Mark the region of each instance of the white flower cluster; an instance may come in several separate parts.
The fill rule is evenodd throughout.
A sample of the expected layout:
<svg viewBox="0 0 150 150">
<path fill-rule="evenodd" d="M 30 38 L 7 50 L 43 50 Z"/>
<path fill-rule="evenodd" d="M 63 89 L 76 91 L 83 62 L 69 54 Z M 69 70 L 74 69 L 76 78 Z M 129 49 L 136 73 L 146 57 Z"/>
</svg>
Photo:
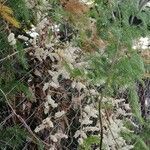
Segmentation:
<svg viewBox="0 0 150 150">
<path fill-rule="evenodd" d="M 109 128 L 107 124 L 107 130 L 105 130 L 104 137 L 103 141 L 106 147 L 106 150 L 114 150 L 116 149 L 116 145 L 119 149 L 129 150 L 133 148 L 133 146 L 131 145 L 127 145 L 125 140 L 120 136 L 120 133 L 121 131 L 126 129 L 123 124 L 123 121 L 119 119 L 109 118 Z M 128 148 L 128 149 L 125 148 L 129 147 Z"/>
<path fill-rule="evenodd" d="M 115 108 L 116 111 L 115 112 L 111 111 L 111 114 L 105 114 L 105 111 L 101 110 L 102 111 L 103 119 L 103 127 L 105 127 L 103 130 L 104 133 L 103 138 L 104 136 L 103 143 L 107 149 L 105 150 L 115 150 L 117 145 L 120 150 L 129 150 L 133 148 L 133 145 L 127 145 L 126 141 L 121 137 L 120 132 L 122 131 L 133 132 L 124 127 L 123 120 L 117 118 L 121 115 L 125 117 L 126 117 L 128 113 L 125 111 L 129 111 L 130 109 L 129 104 L 126 104 L 124 99 L 115 99 L 108 97 L 110 98 L 103 98 L 102 102 L 111 104 L 111 109 Z M 75 133 L 74 137 L 79 139 L 78 140 L 79 144 L 83 144 L 84 139 L 88 138 L 87 137 L 87 132 L 92 132 L 92 133 L 96 131 L 98 134 L 96 135 L 99 135 L 99 129 L 100 131 L 98 116 L 98 111 L 96 107 L 92 104 L 87 104 L 83 109 L 81 119 L 79 120 L 82 128 Z M 92 126 L 93 120 L 92 122 L 91 118 L 97 118 L 97 124 L 94 126 Z M 93 95 L 97 94 L 98 93 L 94 91 L 96 90 L 92 90 Z"/>
<path fill-rule="evenodd" d="M 41 124 L 34 129 L 36 130 L 34 130 L 36 133 L 46 128 L 53 128 L 54 127 L 53 122 L 52 122 L 50 117 L 48 117 L 42 121 L 42 124 Z"/>
<path fill-rule="evenodd" d="M 56 68 L 59 70 L 55 71 L 48 70 L 48 72 L 52 77 L 52 81 L 50 82 L 50 86 L 55 87 L 53 88 L 58 88 L 60 86 L 58 80 L 59 75 L 63 75 L 61 76 L 65 79 L 69 79 L 70 78 L 70 74 L 66 71 L 64 67 L 62 68 L 58 69 L 60 68 Z"/>
<path fill-rule="evenodd" d="M 63 116 L 66 112 L 63 110 L 61 111 L 59 111 L 55 113 L 55 118 L 59 118 Z"/>
<path fill-rule="evenodd" d="M 122 131 L 126 131 L 130 132 L 124 125 L 122 120 L 118 118 L 120 115 L 126 118 L 126 116 L 130 116 L 132 115 L 131 113 L 127 113 L 127 111 L 131 111 L 130 110 L 129 104 L 127 104 L 125 103 L 125 99 L 118 99 L 108 98 L 104 98 L 103 101 L 104 102 L 106 103 L 107 101 L 112 104 L 113 108 L 115 108 L 116 112 L 114 112 L 110 115 L 105 117 L 105 121 L 103 123 L 104 126 L 106 127 L 104 131 L 104 138 L 103 142 L 106 148 L 106 150 L 115 150 L 117 146 L 119 150 L 129 150 L 133 148 L 133 145 L 127 145 L 126 141 L 121 137 L 120 132 Z"/>
<path fill-rule="evenodd" d="M 52 135 L 50 135 L 50 139 L 55 143 L 62 139 L 63 138 L 67 139 L 69 137 L 67 135 L 61 132 L 57 132 L 56 134 Z"/>
<path fill-rule="evenodd" d="M 51 78 L 45 84 L 44 82 L 43 90 L 42 88 L 44 94 L 46 94 L 46 99 L 44 105 L 44 112 L 45 114 L 49 114 L 54 110 L 58 110 L 53 108 L 57 108 L 59 104 L 51 97 L 50 93 L 51 93 L 49 89 L 52 87 L 56 89 L 60 87 L 60 84 L 58 80 L 59 76 L 61 75 L 63 79 L 70 79 L 70 74 L 69 74 L 64 66 L 62 66 L 62 61 L 63 61 L 67 62 L 70 66 L 74 66 L 71 64 L 75 63 L 75 59 L 79 56 L 75 54 L 78 49 L 71 46 L 72 45 L 67 45 L 66 48 L 62 49 L 57 49 L 56 46 L 58 47 L 57 39 L 47 37 L 47 32 L 48 30 L 52 30 L 52 32 L 56 32 L 52 26 L 47 18 L 43 18 L 33 30 L 27 33 L 31 36 L 34 31 L 38 34 L 35 38 L 34 36 L 33 40 L 29 42 L 32 44 L 34 51 L 32 56 L 37 58 L 39 61 L 44 62 L 49 57 L 52 62 L 52 68 L 51 70 L 47 69 L 47 73 Z M 36 126 L 35 132 L 38 132 L 44 129 L 50 129 L 54 127 L 52 122 L 51 119 L 52 117 L 55 121 L 61 119 L 66 113 L 66 111 L 62 110 L 60 111 L 56 111 L 53 116 L 47 118 L 42 121 L 42 124 L 37 127 Z M 56 132 L 54 135 L 50 135 L 50 137 L 51 141 L 55 143 L 59 141 L 63 138 L 69 138 L 62 132 L 61 134 L 56 128 Z M 86 87 L 80 83 L 78 83 L 75 85 L 77 89 L 81 89 Z M 35 74 L 41 77 L 41 73 L 37 70 L 35 70 Z M 54 145 L 49 149 L 55 149 L 55 145 Z M 42 43 L 41 42 L 45 43 L 43 45 L 45 46 L 38 46 Z M 41 38 L 44 41 L 40 41 Z M 20 36 L 19 38 L 24 38 Z M 55 24 L 54 27 L 56 27 Z M 57 31 L 58 33 L 58 28 Z"/>
<path fill-rule="evenodd" d="M 86 133 L 82 130 L 77 130 L 74 136 L 76 138 L 78 138 L 78 141 L 80 145 L 83 144 L 84 139 L 88 138 L 87 137 Z"/>
<path fill-rule="evenodd" d="M 38 17 L 40 21 L 37 26 L 32 28 L 28 33 L 34 39 L 29 42 L 32 44 L 34 50 L 33 55 L 35 57 L 41 62 L 45 61 L 47 57 L 51 59 L 52 63 L 52 67 L 46 70 L 48 75 L 51 77 L 43 86 L 43 91 L 46 96 L 46 100 L 44 104 L 44 113 L 47 115 L 53 111 L 54 116 L 50 116 L 43 120 L 41 124 L 35 128 L 35 132 L 38 132 L 44 129 L 49 129 L 54 128 L 53 122 L 63 118 L 66 113 L 63 109 L 61 111 L 55 112 L 52 110 L 57 110 L 57 107 L 61 104 L 59 104 L 51 97 L 50 92 L 51 87 L 56 88 L 54 89 L 60 88 L 60 84 L 58 78 L 61 74 L 64 79 L 70 79 L 70 75 L 64 67 L 62 66 L 63 62 L 67 63 L 70 67 L 70 68 L 79 67 L 79 68 L 87 65 L 86 62 L 82 62 L 81 58 L 79 62 L 79 55 L 80 49 L 75 47 L 68 43 L 62 48 L 58 48 L 58 42 L 57 38 L 52 37 L 50 38 L 47 36 L 50 29 L 53 32 L 59 32 L 59 26 L 54 24 L 53 26 L 47 18 L 43 17 L 41 21 L 42 15 L 40 11 L 40 17 Z M 119 150 L 129 150 L 134 146 L 130 145 L 127 145 L 124 139 L 121 137 L 120 132 L 126 129 L 123 124 L 123 121 L 117 118 L 119 115 L 127 117 L 127 109 L 129 112 L 130 108 L 129 105 L 125 103 L 125 100 L 123 99 L 103 98 L 102 103 L 104 104 L 108 103 L 112 106 L 112 110 L 115 106 L 115 111 L 110 111 L 108 116 L 103 109 L 102 111 L 103 127 L 107 127 L 104 130 L 104 138 L 103 142 L 106 147 L 106 150 L 115 150 L 116 145 L 116 141 L 119 146 Z M 86 83 L 79 81 L 72 81 L 71 87 L 76 89 L 79 93 L 83 90 L 83 96 L 79 96 L 79 98 L 74 97 L 74 104 L 76 100 L 81 109 L 81 115 L 79 121 L 81 125 L 81 128 L 75 132 L 74 138 L 78 139 L 78 144 L 83 144 L 84 139 L 86 139 L 88 135 L 93 133 L 99 135 L 99 130 L 100 130 L 98 118 L 98 112 L 97 103 L 93 105 L 93 101 L 89 101 L 82 105 L 82 100 L 87 94 L 88 89 Z M 68 135 L 65 134 L 56 129 L 56 133 L 50 135 L 51 143 L 55 144 L 63 138 L 67 139 Z M 99 94 L 95 89 L 91 89 L 89 92 L 93 97 Z M 8 39 L 9 43 L 15 44 L 14 39 L 15 39 L 12 33 Z M 26 37 L 21 35 L 17 37 L 25 41 L 30 41 Z M 44 6 L 41 10 L 47 5 L 47 1 L 45 0 L 43 2 Z M 36 70 L 36 74 L 40 76 L 43 74 Z M 54 144 L 51 148 L 51 150 L 55 149 Z M 52 123 L 52 118 L 54 120 Z"/>
<path fill-rule="evenodd" d="M 69 79 L 70 78 L 70 74 L 68 73 L 64 67 L 59 68 L 61 69 L 57 68 L 58 66 L 54 67 L 58 69 L 56 70 L 58 71 L 54 71 L 48 70 L 49 75 L 51 75 L 52 79 L 52 80 L 46 83 L 44 83 L 43 89 L 44 93 L 50 86 L 55 88 L 56 90 L 59 86 L 60 87 L 58 79 L 58 78 L 61 74 L 64 79 Z"/>
<path fill-rule="evenodd" d="M 81 89 L 87 90 L 86 89 L 86 87 L 83 83 L 79 82 L 73 81 L 71 86 L 73 87 L 71 88 L 75 88 L 79 91 L 81 91 Z"/>
<path fill-rule="evenodd" d="M 9 44 L 13 46 L 14 45 L 16 44 L 16 41 L 14 33 L 10 33 L 8 36 L 8 40 Z"/>
<path fill-rule="evenodd" d="M 18 35 L 18 39 L 20 39 L 24 41 L 28 41 L 29 39 L 29 38 L 23 35 Z"/>
<path fill-rule="evenodd" d="M 47 95 L 46 101 L 47 100 L 44 105 L 44 113 L 47 114 L 48 114 L 49 110 L 50 110 L 50 106 L 53 108 L 55 108 L 59 105 L 56 103 L 55 102 L 51 97 L 51 95 Z"/>
<path fill-rule="evenodd" d="M 142 37 L 136 41 L 134 41 L 133 45 L 133 49 L 140 49 L 144 50 L 150 48 L 148 47 L 150 44 L 150 38 L 148 37 Z"/>
<path fill-rule="evenodd" d="M 95 96 L 100 94 L 94 89 L 90 89 L 89 91 L 90 95 Z"/>
<path fill-rule="evenodd" d="M 94 2 L 94 0 L 79 0 L 82 2 L 88 5 L 92 5 Z"/>
<path fill-rule="evenodd" d="M 36 31 L 41 35 L 46 32 L 43 30 L 43 29 L 48 26 L 50 25 L 50 21 L 46 18 L 42 19 L 37 25 L 35 31 Z M 50 27 L 47 28 L 50 29 Z"/>
<path fill-rule="evenodd" d="M 89 131 L 96 132 L 94 131 L 99 131 L 99 127 L 95 126 L 92 126 L 93 122 L 92 118 L 98 118 L 98 111 L 94 106 L 93 104 L 88 104 L 90 105 L 86 105 L 83 109 L 83 111 L 81 115 L 82 115 L 81 118 L 80 120 L 79 118 L 79 122 L 81 123 L 82 128 L 79 130 L 77 130 L 74 136 L 75 138 L 79 138 L 78 139 L 79 144 L 83 144 L 84 139 L 88 138 L 87 137 L 86 133 Z"/>
<path fill-rule="evenodd" d="M 57 52 L 61 58 L 62 58 L 69 64 L 77 63 L 76 62 L 76 58 L 79 56 L 75 53 L 81 50 L 80 49 L 76 47 L 73 47 L 71 44 L 67 46 L 66 47 L 64 50 L 58 49 Z"/>
<path fill-rule="evenodd" d="M 98 110 L 94 108 L 96 107 L 93 106 L 93 104 L 89 104 L 91 105 L 86 105 L 84 109 L 84 113 L 85 111 L 86 113 L 89 117 L 97 118 L 98 116 Z"/>
</svg>

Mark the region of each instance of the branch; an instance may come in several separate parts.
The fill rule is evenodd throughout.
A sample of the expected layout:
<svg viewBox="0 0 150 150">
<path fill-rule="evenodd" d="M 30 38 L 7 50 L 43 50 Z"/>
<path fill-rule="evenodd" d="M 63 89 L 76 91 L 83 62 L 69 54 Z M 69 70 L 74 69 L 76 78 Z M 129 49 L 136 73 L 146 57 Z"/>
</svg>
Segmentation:
<svg viewBox="0 0 150 150">
<path fill-rule="evenodd" d="M 36 136 L 31 129 L 20 115 L 18 115 L 11 105 L 6 95 L 2 89 L 0 89 L 1 92 L 4 96 L 8 105 L 12 111 L 12 112 L 20 121 L 32 136 L 38 141 L 43 143 L 46 147 L 50 147 L 51 146 L 47 143 L 43 141 Z"/>
<path fill-rule="evenodd" d="M 3 60 L 9 59 L 19 53 L 21 51 L 17 51 L 13 53 L 9 55 L 8 55 L 4 58 L 0 59 L 0 62 L 5 61 Z M 30 47 L 23 50 L 26 52 L 29 50 L 31 50 L 31 49 Z"/>
<path fill-rule="evenodd" d="M 99 149 L 102 150 L 103 138 L 103 124 L 102 119 L 101 108 L 103 96 L 103 92 L 102 90 L 101 96 L 98 102 L 98 109 L 99 115 L 98 113 L 99 117 L 100 131 L 100 138 Z"/>
</svg>

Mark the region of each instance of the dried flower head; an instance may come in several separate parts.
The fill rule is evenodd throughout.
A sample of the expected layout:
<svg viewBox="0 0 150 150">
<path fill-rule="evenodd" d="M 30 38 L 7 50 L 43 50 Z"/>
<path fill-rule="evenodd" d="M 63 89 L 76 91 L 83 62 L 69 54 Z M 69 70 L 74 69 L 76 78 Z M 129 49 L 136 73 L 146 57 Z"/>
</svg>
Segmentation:
<svg viewBox="0 0 150 150">
<path fill-rule="evenodd" d="M 73 14 L 80 15 L 81 15 L 87 12 L 89 9 L 88 5 L 85 4 L 78 0 L 61 0 L 61 4 L 64 8 L 65 10 Z"/>
<path fill-rule="evenodd" d="M 14 26 L 14 27 L 19 28 L 20 27 L 20 23 L 13 17 L 13 10 L 11 8 L 0 3 L 0 16 L 6 21 Z"/>
</svg>

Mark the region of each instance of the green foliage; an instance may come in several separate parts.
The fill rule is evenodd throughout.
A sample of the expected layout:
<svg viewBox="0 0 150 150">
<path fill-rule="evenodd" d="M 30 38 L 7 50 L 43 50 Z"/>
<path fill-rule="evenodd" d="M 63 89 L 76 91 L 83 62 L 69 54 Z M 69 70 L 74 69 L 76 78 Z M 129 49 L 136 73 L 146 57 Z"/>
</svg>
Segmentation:
<svg viewBox="0 0 150 150">
<path fill-rule="evenodd" d="M 8 33 L 7 33 L 4 25 L 3 22 L 0 22 L 1 23 L 0 32 L 0 55 L 1 53 L 0 59 L 7 58 L 3 60 L 2 61 L 0 67 L 1 72 L 0 81 L 0 86 L 6 93 L 10 91 L 12 91 L 12 95 L 17 92 L 22 92 L 24 91 L 27 95 L 31 95 L 32 94 L 28 94 L 27 90 L 28 88 L 19 81 L 18 80 L 26 74 L 28 69 L 28 66 L 25 53 L 26 53 L 23 47 L 22 43 L 20 43 L 17 39 L 17 43 L 15 46 L 11 46 L 9 45 L 7 37 L 8 37 Z M 28 24 L 30 19 L 29 12 L 28 8 L 27 8 L 25 0 L 14 0 L 12 1 L 7 1 L 6 4 L 13 10 L 15 17 L 20 23 L 24 24 Z M 8 56 L 12 54 L 17 51 L 17 54 L 12 57 L 10 57 Z M 17 28 L 14 32 L 16 32 Z"/>
<path fill-rule="evenodd" d="M 27 8 L 25 0 L 10 0 L 12 1 L 8 1 L 9 6 L 13 9 L 14 13 L 16 18 L 23 23 L 27 23 L 25 24 L 29 23 L 30 19 L 30 13 L 28 8 Z"/>
<path fill-rule="evenodd" d="M 133 40 L 144 35 L 148 35 L 150 33 L 145 26 L 148 26 L 148 24 L 144 24 L 143 22 L 149 23 L 148 22 L 146 17 L 141 20 L 142 23 L 138 25 L 135 25 L 133 16 L 136 17 L 140 14 L 144 12 L 138 10 L 138 2 L 136 1 L 127 0 L 119 4 L 116 0 L 113 4 L 106 3 L 105 1 L 95 1 L 95 8 L 91 10 L 90 15 L 91 16 L 96 19 L 96 26 L 100 37 L 108 42 L 106 49 L 103 54 L 96 52 L 91 54 L 86 58 L 89 63 L 89 67 L 85 69 L 86 75 L 88 80 L 97 85 L 104 85 L 106 90 L 105 94 L 110 92 L 106 92 L 111 90 L 111 95 L 115 90 L 121 87 L 128 87 L 129 91 L 130 104 L 133 109 L 134 115 L 135 113 L 139 119 L 140 117 L 140 107 L 138 103 L 138 98 L 135 87 L 132 86 L 138 81 L 141 81 L 145 70 L 143 60 L 136 50 L 132 49 Z M 79 73 L 80 71 L 75 68 L 74 74 L 76 74 L 76 69 Z M 127 6 L 130 2 L 131 7 Z M 115 12 L 115 16 L 111 14 Z M 147 13 L 144 15 L 148 15 Z M 77 74 L 80 75 L 82 74 Z"/>
<path fill-rule="evenodd" d="M 133 53 L 133 55 L 131 52 L 130 56 L 124 56 L 116 63 L 114 68 L 116 69 L 115 78 L 114 77 L 113 80 L 114 82 L 114 79 L 117 79 L 118 84 L 122 85 L 129 84 L 130 84 L 130 85 L 136 81 L 141 79 L 145 71 L 144 66 L 144 64 L 142 58 L 137 53 Z"/>
<path fill-rule="evenodd" d="M 80 148 L 82 150 L 91 150 L 92 146 L 92 145 L 99 144 L 99 137 L 97 136 L 90 136 L 86 138 Z"/>
<path fill-rule="evenodd" d="M 27 135 L 26 131 L 25 131 L 18 126 L 14 126 L 10 127 L 5 128 L 7 129 L 3 128 L 0 128 L 0 133 L 1 131 L 0 138 L 0 149 L 11 149 L 20 150 L 21 147 L 25 141 L 27 137 Z"/>
<path fill-rule="evenodd" d="M 12 60 L 13 62 L 12 58 L 8 59 L 7 59 L 1 62 L 3 64 L 0 67 L 1 76 L 0 77 L 0 88 L 1 86 L 4 90 L 5 86 L 7 86 L 9 87 L 10 86 L 9 83 L 12 82 L 12 81 L 15 77 L 15 73 L 13 67 Z M 3 30 L 3 28 L 0 32 L 0 46 L 1 44 L 0 49 L 1 59 L 5 58 L 6 57 L 13 52 L 13 49 L 9 44 L 7 40 L 7 36 L 8 36 Z"/>
<path fill-rule="evenodd" d="M 145 124 L 142 125 L 142 129 L 135 129 L 134 128 L 133 125 L 129 125 L 128 123 L 128 129 L 129 127 L 132 131 L 134 129 L 134 130 L 138 130 L 138 134 L 134 134 L 131 132 L 129 132 L 125 131 L 127 132 L 122 132 L 122 136 L 123 136 L 125 140 L 134 145 L 134 146 L 133 150 L 141 150 L 141 149 L 145 150 L 149 150 L 149 145 L 150 147 L 149 140 L 150 128 L 149 124 L 150 122 L 149 120 L 143 123 Z"/>
<path fill-rule="evenodd" d="M 50 15 L 53 20 L 54 21 L 58 23 L 62 22 L 60 23 L 62 23 L 63 19 L 63 16 L 64 18 L 67 14 L 62 8 L 60 5 L 59 0 L 50 0 L 50 5 L 51 3 L 52 8 L 49 12 L 49 17 Z"/>
<path fill-rule="evenodd" d="M 18 109 L 14 107 L 20 102 L 18 98 L 16 102 L 16 96 L 24 95 L 27 99 L 31 99 L 32 95 L 28 88 L 27 84 L 25 84 L 24 78 L 29 70 L 28 64 L 26 56 L 26 52 L 23 45 L 20 41 L 16 39 L 17 43 L 13 46 L 12 47 L 8 41 L 8 36 L 10 32 L 14 33 L 16 38 L 19 34 L 23 34 L 24 32 L 23 28 L 25 28 L 29 26 L 31 22 L 31 18 L 33 14 L 31 14 L 31 10 L 28 9 L 26 5 L 26 1 L 24 0 L 13 0 L 11 1 L 6 1 L 5 5 L 9 7 L 13 12 L 13 17 L 17 19 L 21 24 L 21 28 L 19 29 L 15 28 L 15 26 L 12 26 L 6 27 L 6 22 L 3 21 L 0 17 L 0 75 L 0 87 L 4 92 L 6 94 L 10 104 L 15 104 L 12 106 L 14 109 Z M 2 125 L 0 128 L 0 148 L 1 150 L 8 149 L 20 150 L 26 142 L 28 135 L 26 131 L 20 127 L 17 120 L 14 119 L 13 122 L 10 118 L 10 123 L 11 121 L 12 125 L 10 125 L 8 120 L 8 124 Z M 4 96 L 0 91 L 0 102 L 1 106 L 0 107 L 1 111 L 2 111 L 0 115 L 1 121 L 5 120 L 5 118 L 11 112 L 8 107 Z M 42 149 L 43 144 L 39 143 L 36 143 Z M 8 25 L 10 25 L 10 22 L 8 22 Z M 16 54 L 12 56 L 11 57 L 12 54 Z M 9 33 L 8 31 L 9 28 Z"/>
<path fill-rule="evenodd" d="M 32 94 L 29 90 L 27 85 L 23 83 L 19 82 L 14 82 L 14 85 L 13 83 L 12 88 L 14 88 L 14 90 L 13 90 L 15 94 L 19 93 L 20 92 L 24 93 L 27 98 L 31 99 L 32 98 Z"/>
<path fill-rule="evenodd" d="M 7 35 L 5 31 L 4 33 L 4 28 L 1 23 L 0 32 L 0 46 L 1 44 L 0 48 L 0 52 L 1 58 L 3 56 L 4 58 L 6 54 L 7 55 L 9 52 L 11 48 L 11 45 L 10 47 L 7 39 Z"/>
<path fill-rule="evenodd" d="M 143 60 L 136 50 L 132 49 L 133 40 L 134 40 L 142 36 L 150 35 L 148 28 L 150 25 L 150 14 L 148 10 L 142 11 L 138 9 L 138 1 L 134 0 L 125 0 L 120 2 L 116 1 L 111 4 L 107 1 L 96 0 L 92 10 L 90 8 L 89 16 L 95 19 L 98 36 L 107 42 L 105 50 L 98 49 L 93 45 L 92 46 L 94 53 L 86 54 L 84 59 L 88 62 L 89 66 L 81 69 L 77 68 L 71 69 L 69 65 L 65 63 L 65 66 L 73 78 L 81 77 L 95 85 L 103 86 L 105 90 L 104 96 L 116 96 L 116 89 L 127 87 L 129 99 L 129 102 L 133 112 L 143 126 L 143 130 L 137 135 L 129 133 L 123 133 L 124 138 L 135 144 L 135 150 L 141 150 L 139 149 L 149 150 L 145 142 L 148 137 L 149 139 L 149 126 L 145 124 L 141 116 L 139 101 L 135 86 L 137 81 L 141 81 L 145 70 Z M 31 94 L 26 86 L 18 80 L 23 77 L 28 70 L 28 66 L 24 49 L 21 43 L 17 41 L 16 49 L 10 46 L 7 40 L 7 35 L 5 32 L 5 27 L 3 23 L 0 27 L 0 58 L 4 58 L 13 53 L 15 49 L 20 52 L 17 55 L 4 61 L 0 66 L 1 73 L 0 82 L 0 86 L 5 93 L 11 91 L 10 97 L 20 92 L 24 93 L 30 99 Z M 3 149 L 20 149 L 26 139 L 27 133 L 18 126 L 12 126 L 14 127 L 1 128 L 0 141 L 2 141 L 0 148 Z M 31 18 L 31 11 L 26 7 L 25 0 L 11 0 L 6 2 L 14 12 L 15 18 L 20 21 L 22 25 L 29 25 Z M 48 12 L 48 14 L 55 23 L 63 23 L 66 19 L 68 22 L 73 19 L 64 11 L 60 5 L 58 0 L 50 0 L 51 8 Z M 83 39 L 86 37 L 90 38 L 92 35 L 92 31 L 88 30 L 84 31 L 84 27 L 86 23 L 86 18 L 82 18 L 78 20 L 76 19 L 76 24 L 75 28 L 78 29 L 78 37 L 74 37 L 77 39 L 77 45 L 82 46 Z M 90 150 L 92 146 L 99 143 L 99 137 L 95 136 L 91 136 L 84 140 L 84 141 L 80 148 L 81 149 Z M 141 23 L 136 26 L 134 22 L 134 17 L 141 19 Z M 38 149 L 44 149 L 42 144 L 39 142 L 40 148 Z M 106 107 L 111 108 L 110 104 L 106 104 Z M 70 22 L 71 26 L 75 24 L 74 22 Z M 37 2 L 42 3 L 42 0 Z M 102 54 L 101 51 L 105 51 Z"/>
<path fill-rule="evenodd" d="M 133 111 L 136 116 L 141 120 L 140 108 L 137 93 L 135 87 L 131 86 L 137 82 L 135 81 L 141 80 L 145 71 L 143 61 L 140 55 L 134 50 L 132 50 L 132 43 L 135 39 L 144 35 L 148 35 L 149 31 L 147 30 L 148 22 L 146 17 L 141 18 L 142 23 L 135 27 L 133 20 L 132 21 L 133 16 L 144 14 L 144 12 L 138 11 L 138 5 L 137 1 L 127 0 L 120 4 L 114 3 L 113 6 L 103 2 L 97 1 L 98 5 L 96 7 L 96 12 L 93 13 L 97 15 L 92 16 L 95 17 L 97 21 L 97 27 L 99 32 L 99 36 L 108 41 L 109 43 L 104 54 L 103 55 L 99 54 L 95 54 L 89 58 L 90 66 L 91 71 L 89 71 L 88 77 L 96 83 L 103 83 L 107 85 L 106 89 L 112 87 L 110 88 L 118 87 L 114 89 L 125 86 L 129 87 L 129 101 Z M 117 13 L 116 17 L 111 15 L 113 11 Z M 111 23 L 110 15 L 113 18 Z M 112 38 L 110 38 L 109 33 L 111 33 Z M 129 2 L 131 7 L 128 6 Z M 131 22 L 129 21 L 131 16 Z M 149 14 L 145 13 L 146 16 Z"/>
<path fill-rule="evenodd" d="M 99 37 L 108 42 L 106 49 L 103 53 L 95 52 L 89 55 L 86 60 L 90 63 L 88 68 L 84 68 L 85 71 L 79 71 L 76 67 L 73 71 L 75 77 L 77 75 L 82 75 L 79 73 L 76 74 L 76 70 L 78 70 L 77 72 L 85 72 L 84 76 L 91 82 L 96 85 L 103 85 L 105 88 L 105 96 L 108 96 L 109 93 L 111 96 L 115 96 L 116 90 L 122 87 L 126 87 L 128 91 L 128 100 L 132 109 L 132 111 L 137 118 L 139 122 L 143 124 L 144 122 L 141 116 L 141 110 L 135 84 L 138 81 L 142 81 L 142 78 L 145 72 L 144 64 L 143 60 L 136 50 L 132 50 L 133 41 L 142 36 L 146 36 L 150 35 L 150 31 L 148 30 L 150 14 L 146 11 L 139 10 L 138 5 L 138 1 L 134 0 L 126 0 L 119 3 L 115 0 L 114 3 L 109 4 L 109 2 L 102 1 L 96 0 L 94 9 L 91 9 L 89 16 L 96 19 L 96 26 L 98 31 Z M 137 143 L 135 145 L 135 149 L 147 149 L 145 142 L 137 136 L 133 134 L 134 138 L 132 140 L 136 139 Z M 137 25 L 134 21 L 134 17 L 141 19 L 141 23 Z"/>
<path fill-rule="evenodd" d="M 95 6 L 97 11 L 93 10 L 92 9 L 91 14 L 97 21 L 97 26 L 99 34 L 103 39 L 110 40 L 110 33 L 114 34 L 113 35 L 113 39 L 116 40 L 120 39 L 118 40 L 123 44 L 127 46 L 125 47 L 131 48 L 132 46 L 132 41 L 137 38 L 143 36 L 149 35 L 150 33 L 149 29 L 148 31 L 149 22 L 150 14 L 148 10 L 144 11 L 140 11 L 138 8 L 138 1 L 127 0 L 119 2 L 115 1 L 114 3 L 109 4 L 109 1 L 108 3 L 104 3 L 104 1 L 97 1 L 95 2 L 99 4 Z M 137 24 L 134 22 L 134 17 L 136 17 L 139 19 L 141 19 L 141 23 Z M 130 8 L 129 6 L 128 4 L 130 4 Z"/>
<path fill-rule="evenodd" d="M 18 60 L 25 69 L 28 69 L 28 63 L 27 65 L 26 54 L 25 56 L 26 53 L 21 43 L 19 42 L 17 42 L 17 51 L 19 51 L 18 55 L 17 56 Z"/>
<path fill-rule="evenodd" d="M 129 103 L 132 109 L 132 111 L 135 116 L 136 117 L 137 117 L 141 124 L 142 122 L 143 124 L 143 120 L 141 116 L 141 108 L 139 102 L 139 98 L 136 91 L 134 86 L 132 87 L 130 87 L 129 90 Z"/>
</svg>

